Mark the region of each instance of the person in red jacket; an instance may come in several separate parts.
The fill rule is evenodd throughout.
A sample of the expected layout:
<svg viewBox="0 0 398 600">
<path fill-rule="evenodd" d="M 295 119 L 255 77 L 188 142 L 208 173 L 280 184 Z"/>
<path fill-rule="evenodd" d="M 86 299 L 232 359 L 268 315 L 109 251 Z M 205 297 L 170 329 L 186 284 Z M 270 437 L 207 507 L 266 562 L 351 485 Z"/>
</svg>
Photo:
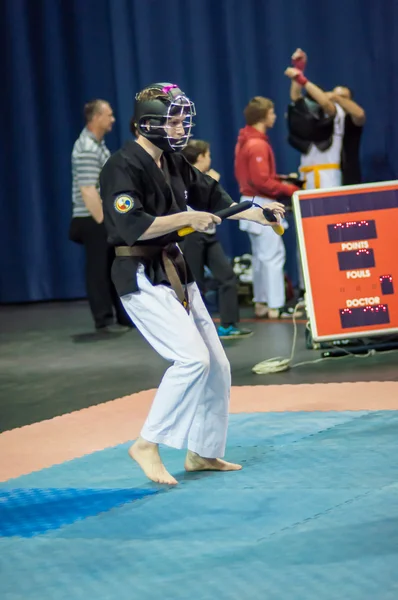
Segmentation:
<svg viewBox="0 0 398 600">
<path fill-rule="evenodd" d="M 275 200 L 289 197 L 300 188 L 277 177 L 274 154 L 266 133 L 268 129 L 273 127 L 276 119 L 273 102 L 266 98 L 258 96 L 250 100 L 244 111 L 246 126 L 240 130 L 235 150 L 235 176 L 238 182 L 242 201 L 254 199 L 255 202 L 265 207 Z M 269 227 L 262 228 L 254 223 L 240 221 L 240 229 L 249 233 L 252 249 L 253 287 L 256 317 L 281 318 L 290 317 L 292 312 L 286 308 L 284 273 L 285 251 L 283 240 Z"/>
</svg>

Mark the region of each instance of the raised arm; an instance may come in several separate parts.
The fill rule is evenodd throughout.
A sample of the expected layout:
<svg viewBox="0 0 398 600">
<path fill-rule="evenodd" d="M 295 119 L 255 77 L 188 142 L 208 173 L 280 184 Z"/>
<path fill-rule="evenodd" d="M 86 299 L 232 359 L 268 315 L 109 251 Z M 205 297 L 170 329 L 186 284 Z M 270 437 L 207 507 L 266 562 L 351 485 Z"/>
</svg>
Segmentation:
<svg viewBox="0 0 398 600">
<path fill-rule="evenodd" d="M 359 127 L 363 126 L 366 120 L 366 115 L 365 111 L 359 104 L 348 98 L 339 94 L 338 92 L 334 92 L 332 96 L 333 101 L 340 105 L 346 113 L 350 115 L 354 124 Z"/>
<path fill-rule="evenodd" d="M 285 75 L 305 89 L 314 101 L 318 103 L 328 115 L 335 116 L 336 112 L 336 107 L 335 105 L 327 93 L 322 90 L 315 84 L 308 80 L 301 71 L 293 67 L 288 67 L 285 71 Z"/>
</svg>

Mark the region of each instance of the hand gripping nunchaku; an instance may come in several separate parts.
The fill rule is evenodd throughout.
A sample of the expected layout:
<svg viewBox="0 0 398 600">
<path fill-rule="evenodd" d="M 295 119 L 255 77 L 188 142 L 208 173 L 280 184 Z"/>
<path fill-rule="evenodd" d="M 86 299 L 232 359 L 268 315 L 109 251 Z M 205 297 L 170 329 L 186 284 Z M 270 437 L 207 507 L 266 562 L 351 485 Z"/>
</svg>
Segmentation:
<svg viewBox="0 0 398 600">
<path fill-rule="evenodd" d="M 271 209 L 265 208 L 257 204 L 252 201 L 245 201 L 228 208 L 224 209 L 215 213 L 213 213 L 222 220 L 224 220 L 229 217 L 244 211 L 254 206 L 261 208 L 263 210 L 263 214 L 265 218 L 271 225 L 273 229 L 276 234 L 281 236 L 284 232 L 284 228 L 279 222 L 274 214 Z M 192 233 L 196 230 L 191 227 L 185 227 L 177 231 L 179 236 L 183 237 Z"/>
</svg>

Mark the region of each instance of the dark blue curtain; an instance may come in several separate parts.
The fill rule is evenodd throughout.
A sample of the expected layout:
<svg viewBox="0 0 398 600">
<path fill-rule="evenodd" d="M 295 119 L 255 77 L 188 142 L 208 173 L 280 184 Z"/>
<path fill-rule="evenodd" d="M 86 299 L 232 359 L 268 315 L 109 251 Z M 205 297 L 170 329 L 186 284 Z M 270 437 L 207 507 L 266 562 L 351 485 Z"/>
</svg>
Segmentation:
<svg viewBox="0 0 398 600">
<path fill-rule="evenodd" d="M 283 73 L 296 46 L 304 47 L 309 56 L 308 76 L 326 89 L 344 83 L 354 89 L 356 98 L 366 109 L 368 118 L 363 141 L 362 162 L 366 181 L 376 181 L 398 178 L 398 126 L 395 114 L 398 90 L 398 3 L 394 0 L 336 0 L 332 2 L 275 0 L 2 0 L 0 21 L 2 97 L 1 175 L 0 303 L 83 297 L 85 293 L 83 279 L 84 255 L 67 237 L 71 211 L 70 152 L 83 125 L 82 106 L 89 98 L 100 97 L 109 100 L 117 116 L 114 132 L 105 139 L 112 152 L 129 136 L 128 127 L 135 92 L 148 83 L 158 80 L 176 81 L 196 103 L 198 116 L 195 136 L 211 141 L 214 168 L 222 172 L 222 184 L 237 199 L 237 189 L 233 174 L 233 151 L 238 129 L 243 125 L 242 110 L 251 96 L 258 94 L 274 99 L 279 119 L 271 134 L 279 172 L 289 172 L 297 168 L 298 155 L 287 146 L 284 114 L 288 100 L 289 84 Z M 247 240 L 235 223 L 225 223 L 221 229 L 222 240 L 228 254 L 235 255 L 248 249 Z"/>
</svg>

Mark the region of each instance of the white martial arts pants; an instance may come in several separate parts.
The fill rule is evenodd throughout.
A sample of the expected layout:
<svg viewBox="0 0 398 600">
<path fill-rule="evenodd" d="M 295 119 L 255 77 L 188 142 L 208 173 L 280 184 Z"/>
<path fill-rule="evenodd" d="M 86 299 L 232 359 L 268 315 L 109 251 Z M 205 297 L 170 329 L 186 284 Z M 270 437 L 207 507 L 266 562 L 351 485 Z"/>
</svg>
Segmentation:
<svg viewBox="0 0 398 600">
<path fill-rule="evenodd" d="M 252 263 L 254 302 L 268 303 L 269 308 L 275 309 L 283 307 L 285 303 L 285 284 L 284 275 L 285 253 L 285 247 L 281 237 L 276 234 L 271 227 L 264 227 L 260 234 L 249 234 L 252 250 Z"/>
<path fill-rule="evenodd" d="M 138 329 L 153 348 L 164 358 L 172 363 L 164 375 L 141 433 L 145 440 L 180 449 L 186 447 L 203 457 L 216 458 L 224 456 L 228 423 L 229 401 L 231 381 L 230 366 L 213 322 L 204 304 L 196 282 L 188 286 L 191 310 L 189 315 L 178 300 L 174 291 L 166 285 L 152 285 L 145 275 L 144 269 L 141 265 L 136 276 L 140 292 L 126 295 L 121 298 L 124 307 Z"/>
<path fill-rule="evenodd" d="M 265 303 L 272 309 L 277 309 L 285 306 L 285 288 L 284 269 L 286 254 L 285 247 L 282 238 L 276 234 L 271 227 L 258 224 L 243 220 L 239 222 L 240 229 L 247 232 L 250 238 L 252 251 L 252 267 L 254 302 Z M 258 197 L 254 197 L 254 201 L 265 207 L 273 201 Z M 240 201 L 252 200 L 252 198 L 242 196 Z"/>
</svg>

